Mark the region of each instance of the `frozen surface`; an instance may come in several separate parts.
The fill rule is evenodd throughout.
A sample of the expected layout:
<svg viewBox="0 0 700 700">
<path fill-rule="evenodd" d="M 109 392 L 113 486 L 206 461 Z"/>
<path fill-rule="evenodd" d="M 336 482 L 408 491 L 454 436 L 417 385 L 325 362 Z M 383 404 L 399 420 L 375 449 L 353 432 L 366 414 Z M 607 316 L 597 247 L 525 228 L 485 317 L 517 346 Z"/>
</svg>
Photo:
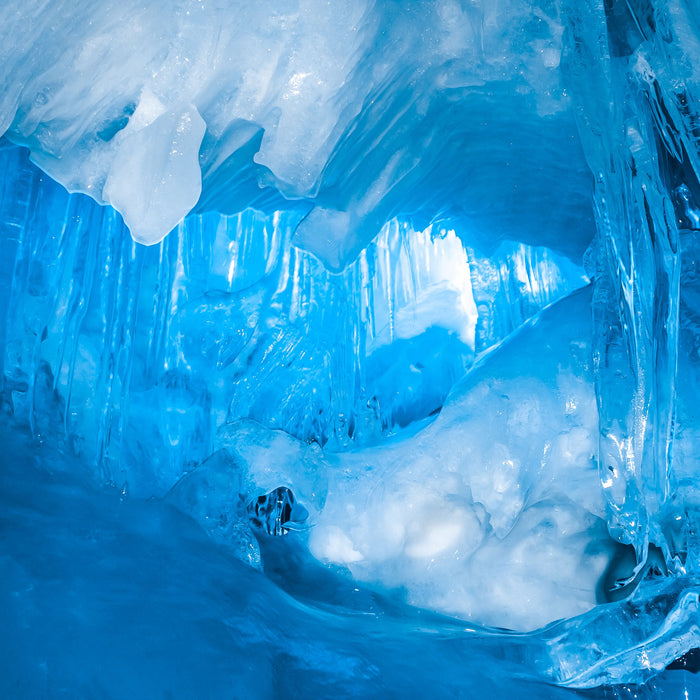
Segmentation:
<svg viewBox="0 0 700 700">
<path fill-rule="evenodd" d="M 698 76 L 694 67 L 698 44 L 695 33 L 697 8 L 693 3 L 671 2 L 588 7 L 564 3 L 561 8 L 572 17 L 570 32 L 571 47 L 565 71 L 576 94 L 580 134 L 595 181 L 595 204 L 599 231 L 594 252 L 597 280 L 594 303 L 596 386 L 600 412 L 599 464 L 610 515 L 609 526 L 616 539 L 633 544 L 641 562 L 651 541 L 662 548 L 671 568 L 687 568 L 681 524 L 695 508 L 695 496 L 678 488 L 687 477 L 685 459 L 675 459 L 675 433 L 684 434 L 697 419 L 682 396 L 696 373 L 693 344 L 698 332 L 692 314 L 693 281 L 698 185 L 697 111 Z"/>
<path fill-rule="evenodd" d="M 563 26 L 550 2 L 458 3 L 453 1 L 396 3 L 355 2 L 339 8 L 320 0 L 276 1 L 263 9 L 249 3 L 200 1 L 117 2 L 9 1 L 0 8 L 3 36 L 30 36 L 29 42 L 5 41 L 0 56 L 0 133 L 31 148 L 34 162 L 70 189 L 88 193 L 99 202 L 110 202 L 122 213 L 137 241 L 156 243 L 193 208 L 199 193 L 199 170 L 204 184 L 202 206 L 235 212 L 260 202 L 283 208 L 283 198 L 292 199 L 306 216 L 298 225 L 296 239 L 334 268 L 346 265 L 395 214 L 465 214 L 508 238 L 515 226 L 534 239 L 582 252 L 590 237 L 591 217 L 586 205 L 589 182 L 559 71 Z M 538 184 L 517 176 L 522 162 L 537 176 Z M 519 129 L 511 129 L 512 112 L 518 112 Z M 567 238 L 558 237 L 552 229 L 567 229 Z M 467 148 L 474 154 L 466 160 L 460 155 Z"/>
<path fill-rule="evenodd" d="M 67 437 L 78 451 L 95 460 L 108 479 L 128 483 L 140 495 L 162 494 L 186 468 L 209 456 L 217 427 L 242 416 L 332 449 L 374 442 L 396 426 L 405 426 L 438 410 L 451 387 L 479 353 L 495 344 L 539 309 L 586 281 L 582 268 L 549 250 L 505 241 L 489 258 L 477 248 L 465 246 L 448 223 L 417 232 L 404 222 L 391 221 L 357 262 L 340 274 L 329 273 L 313 256 L 290 245 L 296 213 L 268 215 L 250 210 L 237 215 L 205 214 L 191 217 L 157 248 L 136 246 L 118 216 L 81 195 L 69 195 L 29 164 L 22 148 L 0 150 L 5 177 L 1 201 L 8 293 L 1 298 L 8 400 L 16 420 L 45 432 L 49 415 L 61 415 Z M 55 403 L 54 414 L 44 406 Z"/>
<path fill-rule="evenodd" d="M 533 0 L 330 3 L 314 0 L 251 2 L 8 0 L 0 8 L 0 337 L 1 496 L 2 694 L 15 697 L 96 696 L 244 696 L 565 696 L 564 686 L 617 696 L 691 697 L 698 668 L 698 441 L 699 339 L 698 8 L 684 0 L 601 2 Z"/>
<path fill-rule="evenodd" d="M 587 310 L 591 296 L 584 292 L 554 306 L 531 327 L 524 328 L 487 356 L 453 390 L 437 420 L 415 436 L 377 448 L 338 455 L 330 468 L 327 504 L 309 534 L 311 552 L 323 560 L 346 565 L 355 578 L 404 588 L 411 603 L 492 625 L 529 630 L 591 609 L 596 603 L 596 586 L 608 563 L 604 537 L 604 506 L 596 478 L 595 445 L 597 434 L 597 414 L 592 383 Z M 568 316 L 579 321 L 567 324 L 567 334 L 552 332 Z"/>
</svg>

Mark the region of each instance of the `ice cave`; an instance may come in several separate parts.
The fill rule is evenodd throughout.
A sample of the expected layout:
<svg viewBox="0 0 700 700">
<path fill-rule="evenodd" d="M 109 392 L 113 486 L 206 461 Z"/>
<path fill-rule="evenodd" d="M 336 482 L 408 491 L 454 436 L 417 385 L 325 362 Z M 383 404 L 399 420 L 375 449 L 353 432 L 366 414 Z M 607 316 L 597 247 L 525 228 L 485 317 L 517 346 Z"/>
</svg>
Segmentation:
<svg viewBox="0 0 700 700">
<path fill-rule="evenodd" d="M 20 0 L 0 2 L 0 698 L 353 698 L 700 698 L 700 1 L 694 0 Z"/>
</svg>

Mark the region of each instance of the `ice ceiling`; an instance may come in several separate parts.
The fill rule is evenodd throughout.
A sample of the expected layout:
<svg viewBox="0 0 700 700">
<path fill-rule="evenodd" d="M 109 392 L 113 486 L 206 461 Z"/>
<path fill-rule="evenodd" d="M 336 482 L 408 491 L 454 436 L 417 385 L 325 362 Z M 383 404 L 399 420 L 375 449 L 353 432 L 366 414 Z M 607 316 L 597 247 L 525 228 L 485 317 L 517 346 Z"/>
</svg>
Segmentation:
<svg viewBox="0 0 700 700">
<path fill-rule="evenodd" d="M 166 498 L 239 559 L 265 572 L 265 540 L 280 535 L 313 560 L 358 583 L 401 593 L 407 603 L 477 624 L 528 632 L 577 615 L 599 655 L 587 658 L 572 624 L 547 641 L 546 680 L 579 687 L 645 679 L 698 646 L 696 573 L 699 313 L 695 252 L 698 248 L 699 6 L 682 0 L 346 2 L 121 1 L 6 0 L 0 8 L 0 286 L 0 361 L 3 409 L 16 427 L 89 465 L 90 479 L 142 498 Z"/>
</svg>

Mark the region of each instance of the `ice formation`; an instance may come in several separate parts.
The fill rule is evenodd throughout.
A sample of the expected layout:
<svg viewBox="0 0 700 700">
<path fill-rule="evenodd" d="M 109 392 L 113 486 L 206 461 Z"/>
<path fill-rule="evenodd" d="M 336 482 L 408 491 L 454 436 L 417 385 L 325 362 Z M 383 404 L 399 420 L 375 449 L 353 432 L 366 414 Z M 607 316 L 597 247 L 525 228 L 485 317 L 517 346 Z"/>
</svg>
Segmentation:
<svg viewBox="0 0 700 700">
<path fill-rule="evenodd" d="M 203 182 L 202 205 L 221 211 L 239 211 L 249 205 L 287 207 L 275 191 L 296 202 L 306 216 L 297 224 L 296 239 L 332 267 L 341 267 L 359 253 L 394 213 L 421 213 L 428 219 L 453 207 L 473 213 L 477 220 L 493 218 L 501 237 L 516 227 L 539 242 L 552 243 L 562 237 L 537 230 L 560 226 L 569 230 L 563 243 L 570 251 L 588 244 L 590 216 L 585 206 L 588 184 L 559 70 L 563 28 L 552 8 L 517 3 L 473 5 L 454 2 L 376 3 L 361 1 L 338 8 L 323 1 L 276 2 L 264 13 L 246 3 L 184 1 L 149 4 L 66 2 L 3 3 L 0 18 L 7 36 L 21 35 L 30 23 L 40 51 L 30 42 L 6 42 L 0 60 L 3 66 L 0 132 L 31 149 L 34 162 L 73 191 L 85 192 L 120 211 L 138 241 L 156 243 L 193 208 L 200 194 L 197 161 Z M 539 179 L 537 204 L 532 197 L 534 183 L 515 177 L 517 161 L 527 161 Z M 50 41 L 54 32 L 65 32 L 71 42 Z M 522 123 L 520 134 L 511 129 L 514 110 Z M 568 207 L 554 206 L 558 195 L 571 201 Z M 475 152 L 469 159 L 460 157 L 465 148 Z M 540 194 L 551 188 L 548 203 Z M 497 145 L 507 139 L 507 152 Z"/>
<path fill-rule="evenodd" d="M 668 668 L 688 668 L 698 647 L 698 329 L 697 258 L 700 224 L 698 143 L 698 8 L 689 0 L 467 0 L 325 2 L 318 0 L 275 0 L 264 6 L 229 0 L 122 1 L 6 0 L 0 9 L 0 396 L 7 447 L 1 494 L 19 539 L 5 545 L 7 629 L 18 630 L 42 603 L 21 597 L 43 587 L 45 549 L 21 518 L 28 510 L 47 529 L 59 494 L 76 507 L 60 516 L 68 552 L 86 526 L 127 572 L 134 567 L 109 544 L 124 537 L 137 553 L 154 549 L 200 564 L 216 582 L 233 575 L 242 596 L 261 597 L 283 622 L 252 605 L 229 619 L 229 602 L 204 592 L 205 615 L 274 652 L 273 671 L 239 675 L 245 688 L 265 673 L 273 679 L 258 694 L 328 695 L 340 682 L 361 696 L 384 668 L 397 695 L 409 692 L 402 663 L 381 658 L 382 634 L 412 659 L 447 657 L 467 647 L 487 669 L 508 668 L 503 688 L 522 680 L 582 688 L 645 681 Z M 51 692 L 82 693 L 28 650 L 16 667 L 1 674 L 9 694 L 37 695 L 30 669 L 39 664 Z M 491 688 L 476 661 L 460 676 L 442 661 L 420 672 L 453 696 Z M 339 641 L 361 629 L 358 617 L 378 611 L 385 624 L 355 656 Z M 107 504 L 116 492 L 124 522 L 85 503 Z M 98 572 L 86 585 L 89 597 L 112 585 Z M 146 670 L 151 696 L 174 691 Z M 289 644 L 291 620 L 314 641 Z M 428 628 L 450 642 L 446 657 L 429 639 Z M 56 565 L 70 591 L 75 582 L 65 561 Z M 316 615 L 332 615 L 331 632 L 321 630 Z M 274 665 L 290 665 L 299 687 Z M 201 590 L 181 572 L 183 590 Z"/>
</svg>

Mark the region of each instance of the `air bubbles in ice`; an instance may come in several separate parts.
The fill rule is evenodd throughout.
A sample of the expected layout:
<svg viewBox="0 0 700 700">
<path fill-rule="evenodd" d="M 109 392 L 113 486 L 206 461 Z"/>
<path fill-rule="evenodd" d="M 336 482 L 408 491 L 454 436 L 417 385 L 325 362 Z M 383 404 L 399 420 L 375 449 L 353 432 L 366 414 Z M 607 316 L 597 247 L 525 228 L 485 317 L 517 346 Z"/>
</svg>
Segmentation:
<svg viewBox="0 0 700 700">
<path fill-rule="evenodd" d="M 254 525 L 272 535 L 278 536 L 285 535 L 291 530 L 302 529 L 309 515 L 307 509 L 296 501 L 293 493 L 288 487 L 279 487 L 268 493 L 260 496 L 250 501 L 248 505 L 248 512 Z"/>
</svg>

